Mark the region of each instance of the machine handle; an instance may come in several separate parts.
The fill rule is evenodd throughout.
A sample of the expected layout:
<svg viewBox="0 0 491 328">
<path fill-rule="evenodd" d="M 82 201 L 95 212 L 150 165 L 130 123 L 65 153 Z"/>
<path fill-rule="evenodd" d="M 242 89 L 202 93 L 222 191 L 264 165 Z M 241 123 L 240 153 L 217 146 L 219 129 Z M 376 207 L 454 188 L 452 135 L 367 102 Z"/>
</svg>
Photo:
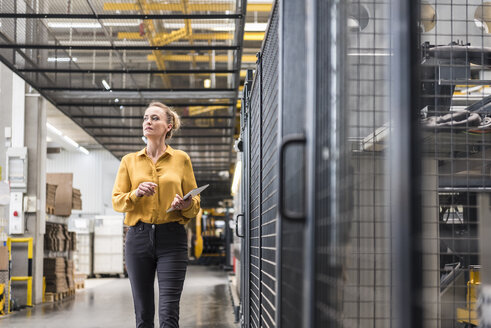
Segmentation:
<svg viewBox="0 0 491 328">
<path fill-rule="evenodd" d="M 298 213 L 284 208 L 284 171 L 283 162 L 285 152 L 289 145 L 296 144 L 306 144 L 306 139 L 305 135 L 301 134 L 293 134 L 287 136 L 283 138 L 279 150 L 279 213 L 283 218 L 291 220 L 305 220 L 305 213 Z"/>
<path fill-rule="evenodd" d="M 244 238 L 244 235 L 239 235 L 238 229 L 239 223 L 239 217 L 241 217 L 245 218 L 245 215 L 243 213 L 236 215 L 236 221 L 235 230 L 236 236 L 240 238 Z M 242 223 L 242 229 L 244 228 Z"/>
</svg>

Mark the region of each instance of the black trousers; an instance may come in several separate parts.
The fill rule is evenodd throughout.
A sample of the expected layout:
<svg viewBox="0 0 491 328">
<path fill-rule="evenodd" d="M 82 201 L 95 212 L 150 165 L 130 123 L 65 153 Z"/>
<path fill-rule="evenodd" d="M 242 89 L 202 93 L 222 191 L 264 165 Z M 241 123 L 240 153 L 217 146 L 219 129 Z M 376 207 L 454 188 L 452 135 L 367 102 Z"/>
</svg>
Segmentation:
<svg viewBox="0 0 491 328">
<path fill-rule="evenodd" d="M 126 265 L 133 296 L 137 328 L 153 328 L 155 311 L 154 296 L 154 288 L 155 272 L 157 272 L 159 291 L 159 308 L 158 306 L 160 328 L 179 328 L 179 304 L 188 262 L 187 245 L 187 238 L 185 229 L 180 223 L 171 223 L 155 225 L 140 222 L 128 230 L 125 243 L 125 251 Z"/>
</svg>

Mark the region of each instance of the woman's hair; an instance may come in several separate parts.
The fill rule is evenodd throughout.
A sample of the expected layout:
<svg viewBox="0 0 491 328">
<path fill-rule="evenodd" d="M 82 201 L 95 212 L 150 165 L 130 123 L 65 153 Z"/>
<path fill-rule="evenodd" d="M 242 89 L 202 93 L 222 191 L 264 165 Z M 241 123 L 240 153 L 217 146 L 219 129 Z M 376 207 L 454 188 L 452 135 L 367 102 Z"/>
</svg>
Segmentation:
<svg viewBox="0 0 491 328">
<path fill-rule="evenodd" d="M 162 103 L 158 102 L 151 102 L 147 108 L 153 107 L 157 107 L 162 109 L 166 114 L 167 120 L 167 124 L 172 124 L 172 128 L 167 134 L 165 138 L 167 141 L 167 139 L 171 139 L 174 134 L 178 131 L 181 125 L 181 121 L 179 115 L 172 109 L 166 105 Z"/>
</svg>

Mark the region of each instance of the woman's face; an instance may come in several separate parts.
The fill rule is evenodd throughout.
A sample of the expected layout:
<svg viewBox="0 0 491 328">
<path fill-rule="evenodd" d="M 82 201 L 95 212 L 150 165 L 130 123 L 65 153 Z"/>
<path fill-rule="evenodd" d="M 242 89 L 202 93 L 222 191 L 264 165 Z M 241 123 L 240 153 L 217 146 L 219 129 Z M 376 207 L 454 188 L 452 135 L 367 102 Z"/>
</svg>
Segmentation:
<svg viewBox="0 0 491 328">
<path fill-rule="evenodd" d="M 143 127 L 143 133 L 146 138 L 153 137 L 161 137 L 166 135 L 172 128 L 172 124 L 167 124 L 167 116 L 164 110 L 158 107 L 148 107 L 145 112 L 142 125 Z"/>
</svg>

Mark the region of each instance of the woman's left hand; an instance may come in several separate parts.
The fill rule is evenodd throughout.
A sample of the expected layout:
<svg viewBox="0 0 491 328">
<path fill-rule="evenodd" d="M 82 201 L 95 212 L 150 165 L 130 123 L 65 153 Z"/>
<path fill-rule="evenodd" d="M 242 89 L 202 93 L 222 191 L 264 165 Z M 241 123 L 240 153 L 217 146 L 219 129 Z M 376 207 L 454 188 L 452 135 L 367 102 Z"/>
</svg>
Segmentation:
<svg viewBox="0 0 491 328">
<path fill-rule="evenodd" d="M 182 197 L 179 195 L 177 193 L 171 205 L 174 208 L 178 210 L 185 210 L 189 208 L 192 204 L 192 197 L 187 198 L 189 199 L 183 200 Z"/>
</svg>

